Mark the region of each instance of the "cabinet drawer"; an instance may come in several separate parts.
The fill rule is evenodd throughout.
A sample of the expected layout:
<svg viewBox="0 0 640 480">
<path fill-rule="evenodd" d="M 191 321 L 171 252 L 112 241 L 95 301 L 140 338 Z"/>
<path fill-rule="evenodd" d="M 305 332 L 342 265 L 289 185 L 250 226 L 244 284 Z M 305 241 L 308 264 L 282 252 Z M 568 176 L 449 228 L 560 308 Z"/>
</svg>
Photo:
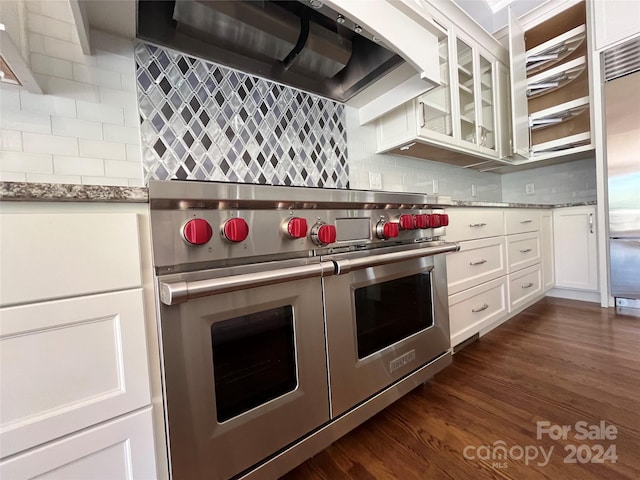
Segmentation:
<svg viewBox="0 0 640 480">
<path fill-rule="evenodd" d="M 509 312 L 514 311 L 522 305 L 526 303 L 537 295 L 541 293 L 541 285 L 542 285 L 540 264 L 536 265 L 508 275 L 508 279 L 509 287 L 508 291 L 509 295 Z"/>
<path fill-rule="evenodd" d="M 134 288 L 142 285 L 140 263 L 140 246 L 136 213 L 46 214 L 15 214 L 7 213 L 0 215 L 0 265 L 0 305 L 11 305 Z"/>
<path fill-rule="evenodd" d="M 448 289 L 449 294 L 453 294 L 507 274 L 506 261 L 506 245 L 504 236 L 483 239 L 460 242 L 460 251 L 446 256 L 447 267 Z"/>
<path fill-rule="evenodd" d="M 449 241 L 462 241 L 504 235 L 504 215 L 502 209 L 484 209 L 465 208 L 461 209 L 446 209 L 449 216 L 449 225 L 446 231 L 446 239 Z"/>
<path fill-rule="evenodd" d="M 505 217 L 506 233 L 507 235 L 540 230 L 540 210 L 524 209 L 509 209 L 505 211 Z"/>
<path fill-rule="evenodd" d="M 541 258 L 540 232 L 534 232 L 532 233 L 527 233 L 507 236 L 507 254 L 509 274 L 523 268 L 528 267 L 540 262 Z"/>
<path fill-rule="evenodd" d="M 151 407 L 87 430 L 82 432 L 15 456 L 0 463 L 0 478 L 15 480 L 23 480 L 39 478 L 60 479 L 150 479 L 157 478 L 155 462 L 153 429 Z"/>
<path fill-rule="evenodd" d="M 150 403 L 146 342 L 144 325 L 142 288 L 126 291 L 0 309 L 0 362 L 2 369 L 0 380 L 0 450 L 3 456 L 10 455 L 123 414 Z"/>
<path fill-rule="evenodd" d="M 449 308 L 451 339 L 451 345 L 455 346 L 478 332 L 483 328 L 497 321 L 507 313 L 507 282 L 506 277 L 502 277 L 453 295 L 449 296 Z"/>
</svg>

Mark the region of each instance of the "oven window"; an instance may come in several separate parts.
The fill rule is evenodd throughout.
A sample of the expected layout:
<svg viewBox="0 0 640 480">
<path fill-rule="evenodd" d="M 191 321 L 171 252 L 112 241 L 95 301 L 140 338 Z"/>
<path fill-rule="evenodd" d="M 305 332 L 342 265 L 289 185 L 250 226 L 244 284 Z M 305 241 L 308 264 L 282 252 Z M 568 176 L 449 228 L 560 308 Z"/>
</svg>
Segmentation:
<svg viewBox="0 0 640 480">
<path fill-rule="evenodd" d="M 216 323 L 211 326 L 217 421 L 223 422 L 265 403 L 295 389 L 297 384 L 295 345 L 292 306 L 284 306 L 265 311 L 242 316 Z"/>
<path fill-rule="evenodd" d="M 355 294 L 358 358 L 361 359 L 426 328 L 434 324 L 431 291 L 431 276 L 429 272 L 409 276 L 356 289 Z"/>
</svg>

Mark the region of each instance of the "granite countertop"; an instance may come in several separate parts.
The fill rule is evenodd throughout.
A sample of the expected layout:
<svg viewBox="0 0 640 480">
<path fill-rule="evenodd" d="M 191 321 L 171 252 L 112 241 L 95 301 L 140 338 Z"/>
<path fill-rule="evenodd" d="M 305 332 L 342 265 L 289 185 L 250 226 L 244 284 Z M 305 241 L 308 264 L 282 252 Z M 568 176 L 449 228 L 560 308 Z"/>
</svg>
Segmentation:
<svg viewBox="0 0 640 480">
<path fill-rule="evenodd" d="M 105 202 L 128 203 L 148 203 L 148 189 L 144 187 L 134 187 L 64 184 L 33 183 L 21 182 L 0 182 L 0 201 L 40 201 L 69 202 Z M 451 206 L 466 207 L 531 208 L 553 208 L 575 206 L 595 205 L 597 201 L 581 201 L 559 204 L 543 204 L 504 202 L 493 202 L 453 200 Z"/>
<path fill-rule="evenodd" d="M 148 203 L 148 189 L 144 187 L 134 187 L 112 186 L 65 184 L 33 183 L 16 182 L 0 182 L 0 201 L 18 201 L 93 202 L 140 203 Z"/>
</svg>

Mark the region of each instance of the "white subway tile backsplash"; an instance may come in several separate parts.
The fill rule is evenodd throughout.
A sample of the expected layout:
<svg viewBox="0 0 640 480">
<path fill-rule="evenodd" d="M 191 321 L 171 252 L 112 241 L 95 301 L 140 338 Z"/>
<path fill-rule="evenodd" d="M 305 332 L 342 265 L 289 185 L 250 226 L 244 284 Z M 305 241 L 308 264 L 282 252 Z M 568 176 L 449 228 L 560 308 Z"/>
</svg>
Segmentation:
<svg viewBox="0 0 640 480">
<path fill-rule="evenodd" d="M 54 155 L 53 159 L 54 171 L 58 174 L 86 176 L 103 176 L 105 172 L 104 161 L 101 159 L 82 157 L 71 157 Z"/>
<path fill-rule="evenodd" d="M 50 56 L 69 61 L 79 63 L 84 63 L 84 57 L 85 57 L 79 44 L 53 38 L 44 35 L 45 39 L 44 44 L 44 54 Z"/>
<path fill-rule="evenodd" d="M 64 21 L 57 20 L 53 18 L 30 12 L 27 15 L 27 26 L 30 31 L 36 31 L 43 35 L 69 42 L 73 42 L 75 39 L 75 34 L 73 30 L 73 25 L 69 21 L 73 17 L 69 17 Z"/>
<path fill-rule="evenodd" d="M 82 101 L 99 103 L 98 87 L 90 84 L 45 75 L 35 74 L 39 84 L 43 88 L 44 93 Z"/>
<path fill-rule="evenodd" d="M 136 178 L 141 177 L 142 171 L 142 165 L 138 163 L 123 161 L 109 160 L 105 160 L 105 172 L 106 176 L 111 177 Z"/>
<path fill-rule="evenodd" d="M 137 108 L 137 101 L 135 96 L 131 92 L 119 90 L 111 89 L 104 87 L 99 87 L 99 100 L 103 103 L 120 106 L 124 108 Z"/>
<path fill-rule="evenodd" d="M 79 139 L 79 155 L 94 158 L 100 158 L 118 160 L 126 160 L 126 154 L 125 145 L 121 144 L 97 140 Z"/>
<path fill-rule="evenodd" d="M 11 85 L 2 84 L 0 88 L 0 108 L 2 109 L 0 113 L 11 110 L 20 110 L 20 91 L 19 87 Z"/>
<path fill-rule="evenodd" d="M 81 177 L 76 175 L 46 174 L 29 174 L 29 172 L 26 176 L 26 182 L 45 183 L 74 184 L 82 184 Z"/>
<path fill-rule="evenodd" d="M 119 73 L 106 70 L 98 67 L 75 63 L 73 63 L 73 79 L 80 82 L 92 84 L 98 86 L 103 86 L 115 89 L 122 89 L 121 76 Z"/>
<path fill-rule="evenodd" d="M 140 120 L 139 113 L 137 108 L 124 107 L 124 125 L 129 127 L 133 127 L 140 128 Z"/>
<path fill-rule="evenodd" d="M 126 147 L 126 157 L 127 161 L 132 162 L 142 162 L 141 148 L 139 144 L 133 145 L 128 144 Z"/>
<path fill-rule="evenodd" d="M 97 185 L 120 186 L 129 186 L 129 178 L 102 177 L 82 176 L 82 184 L 93 185 Z"/>
<path fill-rule="evenodd" d="M 77 110 L 77 117 L 81 119 L 100 122 L 107 124 L 112 124 L 123 125 L 123 109 L 120 107 L 115 107 L 110 105 L 91 103 L 79 101 L 76 102 Z"/>
<path fill-rule="evenodd" d="M 27 111 L 43 113 L 54 115 L 69 117 L 76 117 L 76 102 L 72 99 L 65 98 L 57 96 L 42 94 L 34 94 L 24 90 L 20 92 L 22 110 Z"/>
<path fill-rule="evenodd" d="M 22 134 L 20 131 L 8 130 L 0 130 L 0 150 L 7 151 L 22 151 Z"/>
<path fill-rule="evenodd" d="M 134 75 L 135 63 L 133 58 L 129 58 L 119 55 L 99 50 L 96 50 L 96 59 L 98 67 L 102 69 L 120 73 L 129 76 Z"/>
<path fill-rule="evenodd" d="M 140 140 L 139 128 L 134 127 L 130 127 L 115 125 L 108 125 L 104 124 L 104 140 L 120 143 L 131 144 L 138 144 Z"/>
<path fill-rule="evenodd" d="M 51 123 L 50 116 L 43 113 L 16 110 L 3 108 L 2 112 L 0 115 L 0 128 L 8 130 L 13 130 L 36 133 L 42 133 L 44 134 L 51 133 Z"/>
<path fill-rule="evenodd" d="M 5 182 L 26 182 L 26 175 L 25 173 L 13 172 L 6 172 L 0 171 L 0 181 Z"/>
<path fill-rule="evenodd" d="M 52 116 L 51 118 L 52 124 L 52 134 L 61 136 L 92 139 L 101 140 L 103 139 L 103 126 L 101 123 L 78 119 L 73 118 Z"/>
<path fill-rule="evenodd" d="M 44 45 L 44 37 L 41 35 L 36 33 L 30 32 L 28 37 L 29 39 L 29 49 L 31 54 L 36 53 L 45 54 Z M 25 2 L 28 4 L 34 2 Z"/>
<path fill-rule="evenodd" d="M 72 156 L 78 156 L 78 139 L 74 138 L 52 135 L 44 135 L 24 132 L 23 135 L 23 148 L 25 152 Z"/>
<path fill-rule="evenodd" d="M 29 173 L 53 173 L 53 167 L 52 156 L 45 154 L 38 154 L 19 152 L 12 152 L 0 151 L 0 171 L 6 172 Z"/>
</svg>

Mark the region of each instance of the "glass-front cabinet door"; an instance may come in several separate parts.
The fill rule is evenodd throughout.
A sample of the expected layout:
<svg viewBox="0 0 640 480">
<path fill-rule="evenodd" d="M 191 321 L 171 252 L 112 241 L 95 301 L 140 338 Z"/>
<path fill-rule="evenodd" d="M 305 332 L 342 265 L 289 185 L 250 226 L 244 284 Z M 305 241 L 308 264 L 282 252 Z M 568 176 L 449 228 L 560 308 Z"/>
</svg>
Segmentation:
<svg viewBox="0 0 640 480">
<path fill-rule="evenodd" d="M 418 103 L 421 134 L 430 137 L 448 137 L 449 142 L 453 137 L 452 100 L 451 91 L 450 64 L 449 46 L 450 42 L 448 34 L 444 36 L 439 42 L 439 62 L 440 66 L 441 82 L 440 86 L 434 88 L 423 95 L 418 99 Z"/>
<path fill-rule="evenodd" d="M 480 86 L 478 120 L 478 144 L 482 147 L 496 151 L 496 110 L 494 98 L 494 63 L 480 54 L 479 57 L 479 86 Z"/>
<path fill-rule="evenodd" d="M 476 94 L 474 60 L 474 52 L 472 47 L 459 38 L 456 38 L 456 52 L 458 83 L 459 120 L 460 140 L 477 145 Z"/>
</svg>

